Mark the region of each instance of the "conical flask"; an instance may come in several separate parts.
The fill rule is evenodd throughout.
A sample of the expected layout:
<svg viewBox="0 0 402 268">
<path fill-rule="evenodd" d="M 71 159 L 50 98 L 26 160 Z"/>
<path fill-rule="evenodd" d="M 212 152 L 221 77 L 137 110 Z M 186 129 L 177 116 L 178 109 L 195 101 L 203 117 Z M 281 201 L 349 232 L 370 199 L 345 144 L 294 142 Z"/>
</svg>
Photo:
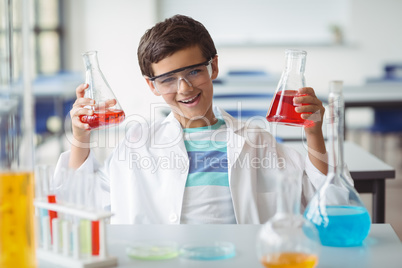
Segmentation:
<svg viewBox="0 0 402 268">
<path fill-rule="evenodd" d="M 304 216 L 316 226 L 319 232 L 321 243 L 326 246 L 344 247 L 359 246 L 367 236 L 369 232 L 371 223 L 369 214 L 353 186 L 349 183 L 344 174 L 343 136 L 344 130 L 344 103 L 342 93 L 342 81 L 330 81 L 329 106 L 329 119 L 330 121 L 328 133 L 329 146 L 328 151 L 328 174 L 326 180 L 310 201 L 305 211 Z"/>
<path fill-rule="evenodd" d="M 295 112 L 296 105 L 293 104 L 293 98 L 297 96 L 304 96 L 298 93 L 298 89 L 305 87 L 305 79 L 304 75 L 306 58 L 307 52 L 302 50 L 293 50 L 289 49 L 285 51 L 286 59 L 286 64 L 277 87 L 274 98 L 272 100 L 266 117 L 268 121 L 293 126 L 310 126 L 314 125 L 314 121 L 303 119 L 300 113 Z"/>
<path fill-rule="evenodd" d="M 90 98 L 95 100 L 95 106 L 86 107 L 94 111 L 93 115 L 86 115 L 80 116 L 80 120 L 84 123 L 87 123 L 90 127 L 90 129 L 103 128 L 103 127 L 117 125 L 124 121 L 125 117 L 125 114 L 103 74 L 100 69 L 97 56 L 97 51 L 90 51 L 82 54 L 86 70 L 86 83 L 89 85 L 85 92 L 85 98 Z"/>
<path fill-rule="evenodd" d="M 301 188 L 302 172 L 290 171 L 278 171 L 275 177 L 275 182 L 278 196 L 277 201 L 277 209 L 275 215 L 262 226 L 257 237 L 257 254 L 259 259 L 263 266 L 268 268 L 295 267 L 314 268 L 318 263 L 320 244 L 318 232 L 314 225 L 304 218 L 300 213 Z"/>
</svg>

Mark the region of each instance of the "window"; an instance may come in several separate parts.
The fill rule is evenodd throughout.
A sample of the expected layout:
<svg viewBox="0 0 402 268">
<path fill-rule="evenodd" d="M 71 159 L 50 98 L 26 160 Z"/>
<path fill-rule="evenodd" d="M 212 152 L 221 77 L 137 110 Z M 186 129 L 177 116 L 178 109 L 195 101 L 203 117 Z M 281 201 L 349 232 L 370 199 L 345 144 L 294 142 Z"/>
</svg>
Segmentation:
<svg viewBox="0 0 402 268">
<path fill-rule="evenodd" d="M 32 66 L 33 77 L 40 75 L 51 75 L 63 70 L 64 64 L 62 55 L 63 41 L 63 23 L 62 8 L 63 0 L 30 0 L 31 39 L 30 41 L 33 55 Z M 22 0 L 0 0 L 0 18 L 1 16 L 0 25 L 0 85 L 8 84 L 10 78 L 13 80 L 17 80 L 21 74 L 21 65 L 22 61 L 21 57 L 22 45 L 21 37 L 22 17 Z M 11 21 L 11 27 L 8 25 Z M 10 34 L 9 29 L 12 29 Z"/>
<path fill-rule="evenodd" d="M 62 24 L 62 18 L 63 18 L 61 10 L 62 6 L 62 1 L 58 0 L 34 0 L 35 4 L 34 17 L 34 25 L 33 30 L 35 47 L 36 69 L 38 74 L 53 74 L 63 69 L 62 54 L 62 39 L 63 35 Z"/>
</svg>

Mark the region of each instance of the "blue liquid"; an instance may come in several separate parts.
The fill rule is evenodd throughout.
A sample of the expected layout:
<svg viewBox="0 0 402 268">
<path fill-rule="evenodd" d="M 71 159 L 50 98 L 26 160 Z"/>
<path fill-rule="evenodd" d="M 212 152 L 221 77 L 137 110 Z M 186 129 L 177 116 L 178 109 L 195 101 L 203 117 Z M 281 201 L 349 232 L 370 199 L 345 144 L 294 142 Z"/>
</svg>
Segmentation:
<svg viewBox="0 0 402 268">
<path fill-rule="evenodd" d="M 327 216 L 321 215 L 316 215 L 320 212 L 317 210 L 315 215 L 308 219 L 317 227 L 322 245 L 326 246 L 345 247 L 360 246 L 369 233 L 371 222 L 370 217 L 367 211 L 364 207 L 348 206 L 326 206 L 326 212 Z"/>
</svg>

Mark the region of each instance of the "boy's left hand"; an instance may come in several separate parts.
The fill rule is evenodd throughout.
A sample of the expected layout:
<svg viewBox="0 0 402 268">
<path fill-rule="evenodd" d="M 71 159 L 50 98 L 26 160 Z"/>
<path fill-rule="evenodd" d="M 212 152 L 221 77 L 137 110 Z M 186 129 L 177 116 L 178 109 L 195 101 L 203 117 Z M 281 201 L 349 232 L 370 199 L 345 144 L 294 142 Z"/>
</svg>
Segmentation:
<svg viewBox="0 0 402 268">
<path fill-rule="evenodd" d="M 312 134 L 322 134 L 322 126 L 325 109 L 322 103 L 316 96 L 313 88 L 309 87 L 299 88 L 298 93 L 305 96 L 298 96 L 294 98 L 294 104 L 299 106 L 294 108 L 297 113 L 301 113 L 301 117 L 304 119 L 310 120 L 315 123 L 311 126 L 306 126 L 305 131 L 307 135 Z"/>
</svg>

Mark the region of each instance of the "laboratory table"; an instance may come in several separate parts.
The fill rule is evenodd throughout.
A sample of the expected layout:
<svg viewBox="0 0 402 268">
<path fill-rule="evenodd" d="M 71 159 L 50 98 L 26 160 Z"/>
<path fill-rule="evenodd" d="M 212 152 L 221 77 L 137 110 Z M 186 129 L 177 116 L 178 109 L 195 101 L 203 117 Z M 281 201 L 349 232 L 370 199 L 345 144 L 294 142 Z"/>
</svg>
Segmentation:
<svg viewBox="0 0 402 268">
<path fill-rule="evenodd" d="M 109 254 L 118 257 L 119 267 L 184 267 L 188 268 L 195 267 L 206 267 L 210 268 L 217 267 L 240 267 L 244 268 L 263 267 L 258 260 L 256 252 L 256 244 L 257 238 L 261 225 L 112 225 L 108 228 Z M 318 268 L 323 267 L 332 268 L 354 268 L 359 267 L 372 268 L 385 267 L 392 268 L 401 267 L 402 261 L 402 244 L 395 232 L 389 224 L 373 224 L 369 235 L 362 246 L 357 247 L 343 248 L 329 247 L 321 246 Z M 226 241 L 234 244 L 236 249 L 236 256 L 230 259 L 213 261 L 201 261 L 178 258 L 168 260 L 152 261 L 144 261 L 131 259 L 126 256 L 125 251 L 126 246 L 137 241 L 173 241 L 181 245 L 190 242 Z"/>
<path fill-rule="evenodd" d="M 262 268 L 263 266 L 259 263 L 256 252 L 256 246 L 258 233 L 262 225 L 243 224 L 245 225 L 107 225 L 107 243 L 109 256 L 117 257 L 119 268 L 138 267 L 144 268 L 151 267 L 160 268 L 181 267 L 190 268 L 195 267 L 222 268 L 226 267 L 235 268 Z M 368 237 L 364 241 L 362 246 L 344 248 L 320 246 L 319 261 L 317 268 L 354 268 L 358 267 L 371 268 L 385 267 L 390 268 L 402 267 L 402 243 L 390 224 L 373 224 Z M 190 260 L 179 257 L 167 260 L 161 260 L 155 261 L 131 259 L 126 254 L 126 247 L 135 242 L 163 242 L 168 241 L 177 243 L 179 247 L 187 243 L 223 241 L 232 243 L 235 247 L 236 252 L 234 257 L 227 259 L 210 261 Z M 62 267 L 40 260 L 38 268 L 51 268 Z"/>
<path fill-rule="evenodd" d="M 395 169 L 354 143 L 349 141 L 345 141 L 344 146 L 344 156 L 346 164 L 354 181 L 354 186 L 359 193 L 372 193 L 372 199 L 373 209 L 372 214 L 372 221 L 375 223 L 385 223 L 385 179 L 395 179 Z M 300 142 L 285 142 L 283 143 L 293 148 L 302 154 L 307 156 L 307 146 L 306 142 L 298 141 Z"/>
</svg>

